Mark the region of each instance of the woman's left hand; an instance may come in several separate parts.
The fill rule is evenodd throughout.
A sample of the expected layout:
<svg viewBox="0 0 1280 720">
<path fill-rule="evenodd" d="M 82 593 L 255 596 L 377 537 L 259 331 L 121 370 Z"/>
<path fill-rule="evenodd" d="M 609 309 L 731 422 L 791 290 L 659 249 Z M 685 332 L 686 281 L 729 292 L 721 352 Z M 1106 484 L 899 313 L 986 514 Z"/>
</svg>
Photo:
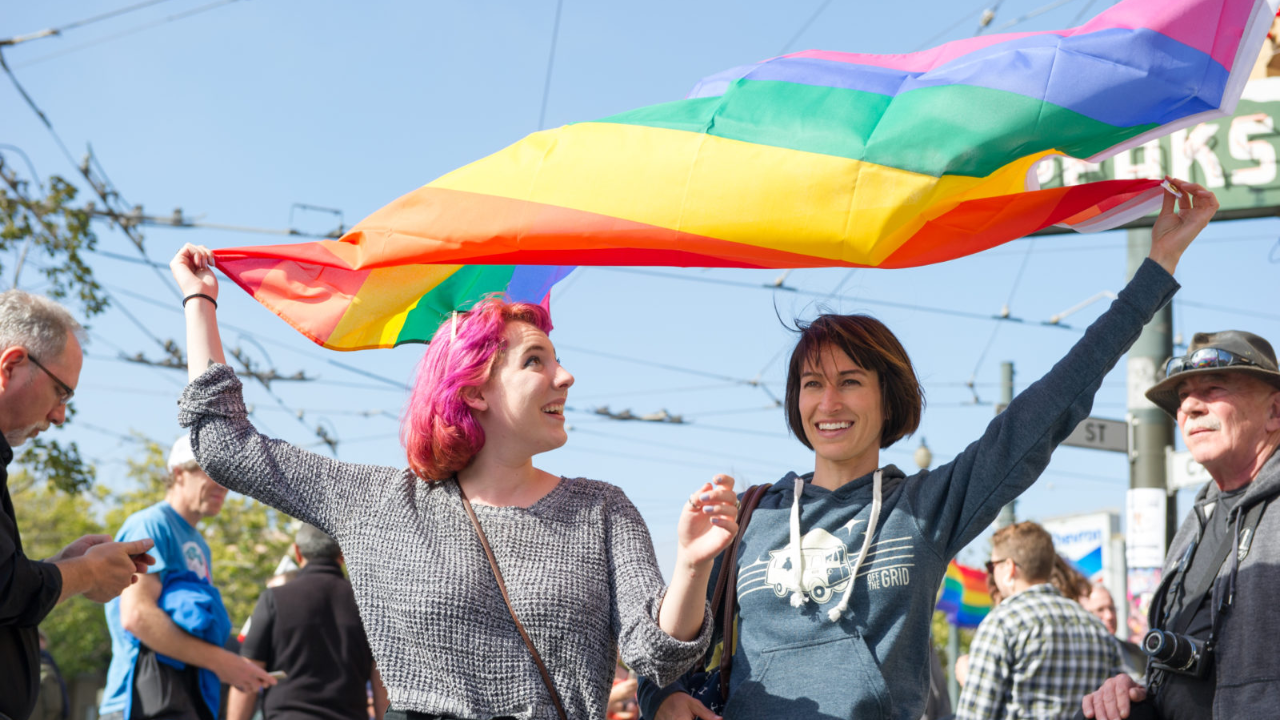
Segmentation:
<svg viewBox="0 0 1280 720">
<path fill-rule="evenodd" d="M 712 482 L 705 484 L 686 501 L 678 524 L 678 537 L 679 559 L 689 566 L 696 568 L 709 567 L 711 562 L 730 544 L 738 530 L 737 520 L 738 502 L 734 489 L 734 479 L 727 475 L 716 475 Z"/>
</svg>

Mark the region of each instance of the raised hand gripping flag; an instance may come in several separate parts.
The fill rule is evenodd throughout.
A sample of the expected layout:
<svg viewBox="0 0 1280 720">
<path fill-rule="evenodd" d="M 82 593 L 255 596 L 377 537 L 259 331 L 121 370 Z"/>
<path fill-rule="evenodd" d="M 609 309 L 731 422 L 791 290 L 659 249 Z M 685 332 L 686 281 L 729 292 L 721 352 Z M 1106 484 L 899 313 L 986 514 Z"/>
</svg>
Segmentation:
<svg viewBox="0 0 1280 720">
<path fill-rule="evenodd" d="M 1107 230 L 1154 210 L 1162 192 L 1156 179 L 1117 180 L 1040 190 L 1035 174 L 1037 163 L 1056 153 L 1098 161 L 1162 135 L 1233 111 L 1280 0 L 1123 0 L 1087 23 L 1071 30 L 982 36 L 903 56 L 804 51 L 707 77 L 683 100 L 532 134 L 502 151 L 454 171 L 376 211 L 338 241 L 214 251 L 221 269 L 269 308 L 326 348 L 350 350 L 426 340 L 442 315 L 489 292 L 505 291 L 515 299 L 542 301 L 553 284 L 575 265 L 653 265 L 764 268 L 839 266 L 901 268 L 960 258 L 1059 223 L 1083 231 Z"/>
<path fill-rule="evenodd" d="M 956 627 L 975 628 L 990 611 L 993 605 L 986 581 L 986 574 L 983 570 L 960 565 L 953 559 L 947 567 L 941 594 L 935 609 L 945 613 L 949 623 Z"/>
</svg>

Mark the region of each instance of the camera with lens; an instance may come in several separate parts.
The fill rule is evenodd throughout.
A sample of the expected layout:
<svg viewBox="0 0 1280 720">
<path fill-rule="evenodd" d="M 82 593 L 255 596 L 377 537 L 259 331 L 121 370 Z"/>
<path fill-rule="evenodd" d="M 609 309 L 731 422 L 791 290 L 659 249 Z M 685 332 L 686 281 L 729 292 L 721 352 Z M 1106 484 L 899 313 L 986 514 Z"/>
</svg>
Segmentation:
<svg viewBox="0 0 1280 720">
<path fill-rule="evenodd" d="M 1212 664 L 1212 651 L 1203 640 L 1158 629 L 1150 629 L 1143 639 L 1142 650 L 1151 658 L 1154 668 L 1198 678 L 1204 678 Z"/>
</svg>

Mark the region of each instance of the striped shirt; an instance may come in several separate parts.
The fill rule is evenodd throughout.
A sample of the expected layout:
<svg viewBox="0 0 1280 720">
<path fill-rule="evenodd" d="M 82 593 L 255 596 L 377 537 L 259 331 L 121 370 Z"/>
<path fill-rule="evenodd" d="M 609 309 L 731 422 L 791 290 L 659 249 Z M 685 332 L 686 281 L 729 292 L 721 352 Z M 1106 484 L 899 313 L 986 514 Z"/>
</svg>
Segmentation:
<svg viewBox="0 0 1280 720">
<path fill-rule="evenodd" d="M 1045 582 L 1015 594 L 998 605 L 980 624 L 971 644 L 968 679 L 960 696 L 957 720 L 988 720 L 1025 718 L 1069 720 L 1080 709 L 1083 696 L 1097 689 L 1108 678 L 1121 672 L 1118 643 L 1099 620 L 1075 601 L 1063 598 L 1053 586 Z"/>
</svg>

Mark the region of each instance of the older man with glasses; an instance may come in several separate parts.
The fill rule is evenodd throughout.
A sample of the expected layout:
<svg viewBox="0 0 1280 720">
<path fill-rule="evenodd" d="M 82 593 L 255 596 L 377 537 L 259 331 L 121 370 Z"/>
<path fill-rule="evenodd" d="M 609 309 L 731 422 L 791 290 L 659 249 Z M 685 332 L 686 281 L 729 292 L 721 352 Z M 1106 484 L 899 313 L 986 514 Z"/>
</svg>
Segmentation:
<svg viewBox="0 0 1280 720">
<path fill-rule="evenodd" d="M 1280 614 L 1275 611 L 1275 599 L 1280 593 L 1280 512 L 1266 509 L 1280 491 L 1280 374 L 1272 345 L 1252 332 L 1232 331 L 1195 334 L 1186 355 L 1168 361 L 1164 379 L 1145 393 L 1152 402 L 1175 417 L 1188 450 L 1213 478 L 1197 495 L 1193 510 L 1180 526 L 1165 561 L 1162 580 L 1149 609 L 1150 631 L 1142 644 L 1151 657 L 1145 688 L 1125 675 L 1114 676 L 1082 702 L 1085 718 L 1157 718 L 1275 718 L 1280 711 L 1280 655 L 1274 647 L 1280 635 Z"/>
<path fill-rule="evenodd" d="M 147 552 L 153 545 L 149 539 L 117 544 L 104 534 L 80 537 L 46 562 L 26 558 L 8 488 L 8 466 L 14 458 L 13 448 L 66 419 L 66 403 L 73 397 L 82 366 L 81 327 L 62 306 L 43 297 L 12 289 L 0 294 L 0 717 L 25 720 L 34 708 L 39 682 L 39 643 L 37 626 L 57 603 L 78 594 L 100 603 L 119 595 L 152 560 Z"/>
</svg>

